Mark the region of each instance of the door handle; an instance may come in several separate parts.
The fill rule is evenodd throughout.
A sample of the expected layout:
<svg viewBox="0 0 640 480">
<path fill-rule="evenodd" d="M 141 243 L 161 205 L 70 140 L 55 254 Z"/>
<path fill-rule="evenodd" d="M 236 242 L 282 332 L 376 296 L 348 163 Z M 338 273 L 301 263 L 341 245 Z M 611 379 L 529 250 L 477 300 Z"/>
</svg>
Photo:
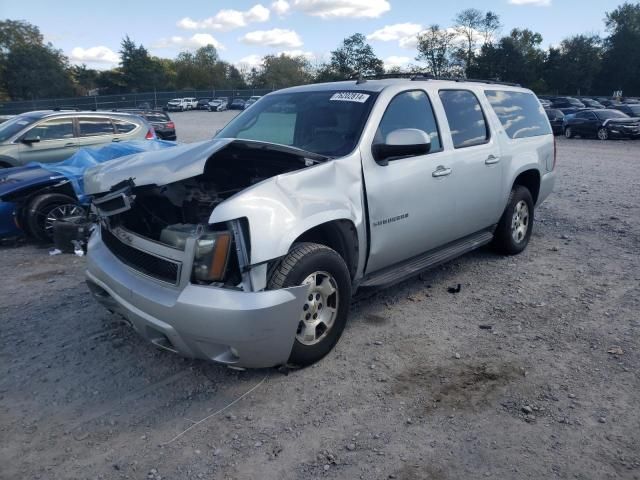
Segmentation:
<svg viewBox="0 0 640 480">
<path fill-rule="evenodd" d="M 432 176 L 437 178 L 440 177 L 444 177 L 449 175 L 453 172 L 451 168 L 447 168 L 441 165 L 439 166 L 438 166 L 436 170 L 432 172 Z"/>
<path fill-rule="evenodd" d="M 490 165 L 498 163 L 500 160 L 500 158 L 492 154 L 490 154 L 485 161 L 486 166 L 487 165 Z"/>
<path fill-rule="evenodd" d="M 66 147 L 71 147 L 77 145 L 74 143 L 67 143 L 63 146 Z"/>
</svg>

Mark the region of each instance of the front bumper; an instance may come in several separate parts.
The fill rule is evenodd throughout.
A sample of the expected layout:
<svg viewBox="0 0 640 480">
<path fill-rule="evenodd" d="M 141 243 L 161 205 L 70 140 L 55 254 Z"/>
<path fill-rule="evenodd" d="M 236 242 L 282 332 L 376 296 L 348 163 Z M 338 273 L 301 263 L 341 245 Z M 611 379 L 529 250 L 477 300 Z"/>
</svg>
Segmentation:
<svg viewBox="0 0 640 480">
<path fill-rule="evenodd" d="M 141 336 L 159 347 L 187 357 L 209 360 L 231 366 L 256 368 L 277 366 L 286 363 L 292 349 L 300 314 L 307 294 L 308 286 L 302 286 L 272 291 L 250 292 L 196 285 L 190 283 L 174 286 L 144 275 L 121 262 L 103 243 L 98 229 L 91 238 L 88 247 L 86 279 L 93 296 L 109 310 L 124 317 Z"/>
</svg>

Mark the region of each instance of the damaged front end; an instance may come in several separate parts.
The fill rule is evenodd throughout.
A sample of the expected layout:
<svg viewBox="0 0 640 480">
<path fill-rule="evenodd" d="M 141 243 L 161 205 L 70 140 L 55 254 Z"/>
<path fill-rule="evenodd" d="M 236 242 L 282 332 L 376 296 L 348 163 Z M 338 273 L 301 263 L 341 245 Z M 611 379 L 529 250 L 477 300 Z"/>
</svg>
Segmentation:
<svg viewBox="0 0 640 480">
<path fill-rule="evenodd" d="M 160 180 L 150 158 L 148 176 L 141 171 L 114 184 L 108 192 L 94 192 L 92 208 L 100 220 L 100 227 L 89 243 L 87 279 L 94 296 L 110 310 L 121 314 L 147 339 L 158 346 L 187 356 L 207 359 L 230 365 L 246 367 L 268 367 L 286 363 L 292 347 L 299 315 L 308 288 L 304 286 L 264 292 L 267 264 L 250 266 L 251 243 L 247 218 L 242 217 L 216 223 L 209 222 L 216 207 L 240 192 L 267 179 L 319 163 L 323 157 L 304 154 L 293 148 L 267 146 L 258 142 L 234 141 L 222 143 L 219 149 L 200 162 L 200 168 L 195 168 L 194 159 L 185 154 L 173 160 L 187 162 L 183 169 L 174 168 Z M 94 185 L 119 176 L 101 169 Z M 120 175 L 133 172 L 124 165 L 115 165 Z M 261 272 L 262 282 L 252 280 L 257 270 Z M 185 178 L 185 171 L 196 174 Z"/>
</svg>

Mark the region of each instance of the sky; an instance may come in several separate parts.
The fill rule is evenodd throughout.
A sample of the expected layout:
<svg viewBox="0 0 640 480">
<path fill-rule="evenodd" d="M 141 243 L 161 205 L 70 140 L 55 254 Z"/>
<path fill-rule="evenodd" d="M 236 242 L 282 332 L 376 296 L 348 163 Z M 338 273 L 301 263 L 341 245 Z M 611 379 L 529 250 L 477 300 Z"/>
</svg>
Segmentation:
<svg viewBox="0 0 640 480">
<path fill-rule="evenodd" d="M 511 28 L 528 28 L 541 33 L 544 39 L 543 46 L 557 45 L 565 37 L 581 33 L 604 33 L 604 15 L 624 2 L 613 0 L 486 0 L 480 2 L 457 0 L 442 1 L 424 0 L 176 0 L 94 2 L 85 0 L 28 0 L 24 2 L 0 0 L 0 18 L 27 21 L 39 27 L 45 39 L 64 51 L 72 63 L 84 63 L 91 68 L 106 69 L 116 66 L 121 39 L 128 34 L 137 44 L 141 43 L 155 56 L 174 58 L 179 52 L 208 44 L 216 45 L 221 58 L 238 65 L 255 66 L 265 54 L 289 53 L 306 55 L 312 62 L 326 60 L 343 39 L 357 32 L 366 35 L 376 54 L 389 66 L 416 63 L 415 34 L 432 23 L 449 28 L 456 13 L 466 8 L 494 11 L 500 15 L 503 25 L 502 34 L 507 34 Z"/>
</svg>

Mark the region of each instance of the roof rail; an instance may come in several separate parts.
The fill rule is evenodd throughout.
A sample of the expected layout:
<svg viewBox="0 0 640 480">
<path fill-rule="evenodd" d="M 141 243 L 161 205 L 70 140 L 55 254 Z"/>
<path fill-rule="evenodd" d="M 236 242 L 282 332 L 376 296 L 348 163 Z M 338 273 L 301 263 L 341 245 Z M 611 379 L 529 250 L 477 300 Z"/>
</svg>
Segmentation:
<svg viewBox="0 0 640 480">
<path fill-rule="evenodd" d="M 492 84 L 510 86 L 520 87 L 521 85 L 517 83 L 505 82 L 494 79 L 481 79 L 458 77 L 438 77 L 426 72 L 402 72 L 398 73 L 389 73 L 363 76 L 358 74 L 350 78 L 350 80 L 357 80 L 359 84 L 367 80 L 377 80 L 395 78 L 406 78 L 415 81 L 439 80 L 461 82 L 468 82 Z"/>
</svg>

